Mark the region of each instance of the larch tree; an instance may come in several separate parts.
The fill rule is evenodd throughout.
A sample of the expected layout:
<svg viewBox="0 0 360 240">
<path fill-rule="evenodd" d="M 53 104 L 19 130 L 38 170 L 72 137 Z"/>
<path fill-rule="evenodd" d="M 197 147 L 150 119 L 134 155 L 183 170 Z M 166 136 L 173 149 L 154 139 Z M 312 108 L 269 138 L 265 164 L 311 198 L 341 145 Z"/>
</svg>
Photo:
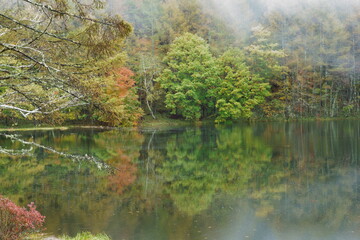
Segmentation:
<svg viewBox="0 0 360 240">
<path fill-rule="evenodd" d="M 216 122 L 222 122 L 236 120 L 243 118 L 250 118 L 252 115 L 252 110 L 258 105 L 264 102 L 266 97 L 270 95 L 269 89 L 270 85 L 266 82 L 257 74 L 251 73 L 249 68 L 246 64 L 244 54 L 238 49 L 231 49 L 226 52 L 220 57 L 219 61 L 220 76 L 221 80 L 218 86 L 216 99 L 217 99 L 216 103 L 217 115 Z"/>
<path fill-rule="evenodd" d="M 259 25 L 252 29 L 252 43 L 245 48 L 246 52 L 246 60 L 251 72 L 256 74 L 270 84 L 271 88 L 271 95 L 262 106 L 265 115 L 272 116 L 279 113 L 284 116 L 286 111 L 286 107 L 288 100 L 288 85 L 287 78 L 283 77 L 286 75 L 286 69 L 280 62 L 286 55 L 284 51 L 277 46 L 279 45 L 271 40 L 271 32 L 266 27 Z"/>
<path fill-rule="evenodd" d="M 0 109 L 2 114 L 18 115 L 29 119 L 56 119 L 62 110 L 85 105 L 87 109 L 96 109 L 101 112 L 112 111 L 112 108 L 103 108 L 105 89 L 112 84 L 104 80 L 107 73 L 115 66 L 123 64 L 124 58 L 122 47 L 124 38 L 130 34 L 132 27 L 118 16 L 110 16 L 101 11 L 104 2 L 96 0 L 90 3 L 77 0 L 51 0 L 47 1 L 17 0 L 4 5 L 0 13 Z M 116 111 L 115 116 L 122 113 Z M 114 122 L 114 126 L 122 123 Z"/>
</svg>

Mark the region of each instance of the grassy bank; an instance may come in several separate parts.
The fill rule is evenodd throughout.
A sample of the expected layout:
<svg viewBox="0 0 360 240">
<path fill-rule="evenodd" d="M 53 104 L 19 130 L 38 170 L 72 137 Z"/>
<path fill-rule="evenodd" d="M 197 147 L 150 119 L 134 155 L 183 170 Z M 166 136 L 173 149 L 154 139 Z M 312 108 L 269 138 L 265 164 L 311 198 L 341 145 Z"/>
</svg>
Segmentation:
<svg viewBox="0 0 360 240">
<path fill-rule="evenodd" d="M 60 240 L 110 240 L 112 239 L 105 234 L 101 234 L 93 235 L 92 234 L 88 232 L 78 233 L 75 237 L 64 236 L 60 237 Z"/>
<path fill-rule="evenodd" d="M 181 119 L 177 119 L 169 118 L 168 116 L 164 115 L 156 115 L 155 119 L 150 116 L 145 116 L 139 124 L 138 127 L 141 128 L 149 128 L 147 127 L 156 128 L 162 128 L 178 126 L 185 126 L 198 125 L 202 123 L 201 121 L 189 121 Z"/>
<path fill-rule="evenodd" d="M 31 234 L 24 238 L 26 240 L 111 240 L 111 238 L 105 234 L 92 234 L 89 232 L 81 232 L 83 233 L 79 233 L 74 237 L 66 236 L 66 235 L 59 237 L 50 236 L 46 234 L 40 234 L 42 233 L 36 234 Z"/>
</svg>

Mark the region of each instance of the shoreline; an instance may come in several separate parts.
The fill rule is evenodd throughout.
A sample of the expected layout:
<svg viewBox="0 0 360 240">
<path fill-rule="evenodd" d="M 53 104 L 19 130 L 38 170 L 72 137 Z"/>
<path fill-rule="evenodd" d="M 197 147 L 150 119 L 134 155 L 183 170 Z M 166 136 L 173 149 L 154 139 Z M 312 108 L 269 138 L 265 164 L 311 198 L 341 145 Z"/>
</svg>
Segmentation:
<svg viewBox="0 0 360 240">
<path fill-rule="evenodd" d="M 200 126 L 206 124 L 215 124 L 213 120 L 206 120 L 192 121 L 180 119 L 175 119 L 161 117 L 157 119 L 146 119 L 140 122 L 138 125 L 130 127 L 116 127 L 97 125 L 82 125 L 54 126 L 44 125 L 46 126 L 33 126 L 25 125 L 23 128 L 21 125 L 8 127 L 6 126 L 0 126 L 0 132 L 32 131 L 44 131 L 57 130 L 64 131 L 72 129 L 86 129 L 109 130 L 132 130 L 136 129 L 141 130 L 145 130 L 148 128 L 167 128 L 172 127 L 195 126 Z M 329 121 L 352 120 L 360 120 L 360 117 L 349 117 L 327 118 L 319 118 L 313 117 L 315 118 L 281 119 L 260 119 L 240 120 L 229 123 L 224 123 L 219 125 L 225 125 L 237 123 L 242 122 L 248 122 L 252 123 L 257 122 L 285 122 L 320 121 Z"/>
</svg>

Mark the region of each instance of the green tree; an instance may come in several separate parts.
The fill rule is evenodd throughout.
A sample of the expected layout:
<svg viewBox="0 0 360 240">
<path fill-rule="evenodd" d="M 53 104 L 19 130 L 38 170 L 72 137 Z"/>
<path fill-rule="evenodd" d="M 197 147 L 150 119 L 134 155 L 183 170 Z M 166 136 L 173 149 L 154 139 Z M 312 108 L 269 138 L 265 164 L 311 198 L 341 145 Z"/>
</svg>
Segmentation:
<svg viewBox="0 0 360 240">
<path fill-rule="evenodd" d="M 215 105 L 215 99 L 216 87 L 219 82 L 217 71 L 216 62 L 209 49 L 209 47 L 205 40 L 193 34 L 186 33 L 174 41 L 171 45 L 169 51 L 164 59 L 166 65 L 165 68 L 156 80 L 160 83 L 162 88 L 166 91 L 165 101 L 167 109 L 170 109 L 172 114 L 180 115 L 186 119 L 196 120 L 214 113 Z"/>
<path fill-rule="evenodd" d="M 216 104 L 217 112 L 216 122 L 223 122 L 227 120 L 234 120 L 246 117 L 247 118 L 251 117 L 253 108 L 265 101 L 265 97 L 270 95 L 269 88 L 269 84 L 264 82 L 263 79 L 256 74 L 252 74 L 247 66 L 242 52 L 238 49 L 231 49 L 223 54 L 219 61 L 220 76 L 222 80 L 219 85 L 217 93 L 217 100 Z"/>
</svg>

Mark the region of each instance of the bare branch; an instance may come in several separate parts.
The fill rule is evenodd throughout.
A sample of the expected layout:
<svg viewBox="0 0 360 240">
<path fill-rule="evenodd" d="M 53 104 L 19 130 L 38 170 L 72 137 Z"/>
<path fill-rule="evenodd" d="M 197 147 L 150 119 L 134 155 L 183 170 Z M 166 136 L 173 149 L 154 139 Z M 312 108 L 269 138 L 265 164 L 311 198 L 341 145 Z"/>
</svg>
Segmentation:
<svg viewBox="0 0 360 240">
<path fill-rule="evenodd" d="M 29 110 L 6 104 L 0 104 L 0 109 L 9 109 L 19 111 L 22 116 L 26 118 L 30 115 L 38 113 L 47 115 L 64 109 L 73 107 L 86 105 L 89 103 L 82 102 L 76 103 L 72 101 L 65 103 L 58 107 L 50 111 L 42 111 L 40 110 L 46 107 L 46 105 L 39 108 L 33 109 L 34 110 Z M 58 100 L 60 99 L 55 99 Z"/>
<path fill-rule="evenodd" d="M 50 69 L 53 70 L 58 71 L 58 69 L 52 68 L 49 67 L 45 62 L 41 62 L 36 59 L 33 57 L 17 49 L 22 47 L 20 46 L 9 44 L 1 43 L 0 41 L 0 46 L 2 46 L 7 49 L 18 53 L 24 57 L 50 70 Z"/>
<path fill-rule="evenodd" d="M 72 14 L 67 12 L 63 12 L 53 8 L 51 6 L 34 2 L 29 0 L 23 0 L 23 1 L 31 4 L 48 10 L 52 12 L 56 13 L 60 15 L 64 15 L 75 18 L 87 21 L 89 21 L 103 25 L 105 25 L 113 27 L 117 27 L 116 25 L 112 23 L 91 18 L 78 15 Z"/>
<path fill-rule="evenodd" d="M 44 32 L 34 28 L 28 25 L 22 23 L 16 20 L 1 13 L 0 12 L 0 16 L 13 22 L 21 26 L 38 33 L 47 35 L 57 39 L 70 42 L 74 44 L 81 45 L 81 43 L 75 41 L 70 39 L 61 37 L 54 34 L 48 32 Z"/>
<path fill-rule="evenodd" d="M 0 154 L 5 154 L 15 156 L 19 156 L 30 155 L 32 150 L 33 150 L 33 147 L 31 147 L 28 149 L 15 150 L 11 149 L 7 149 L 0 146 Z"/>
<path fill-rule="evenodd" d="M 28 110 L 17 107 L 4 104 L 0 104 L 0 108 L 7 109 L 16 110 L 18 111 L 26 118 L 29 114 L 40 113 L 38 109 L 30 110 Z"/>
</svg>

